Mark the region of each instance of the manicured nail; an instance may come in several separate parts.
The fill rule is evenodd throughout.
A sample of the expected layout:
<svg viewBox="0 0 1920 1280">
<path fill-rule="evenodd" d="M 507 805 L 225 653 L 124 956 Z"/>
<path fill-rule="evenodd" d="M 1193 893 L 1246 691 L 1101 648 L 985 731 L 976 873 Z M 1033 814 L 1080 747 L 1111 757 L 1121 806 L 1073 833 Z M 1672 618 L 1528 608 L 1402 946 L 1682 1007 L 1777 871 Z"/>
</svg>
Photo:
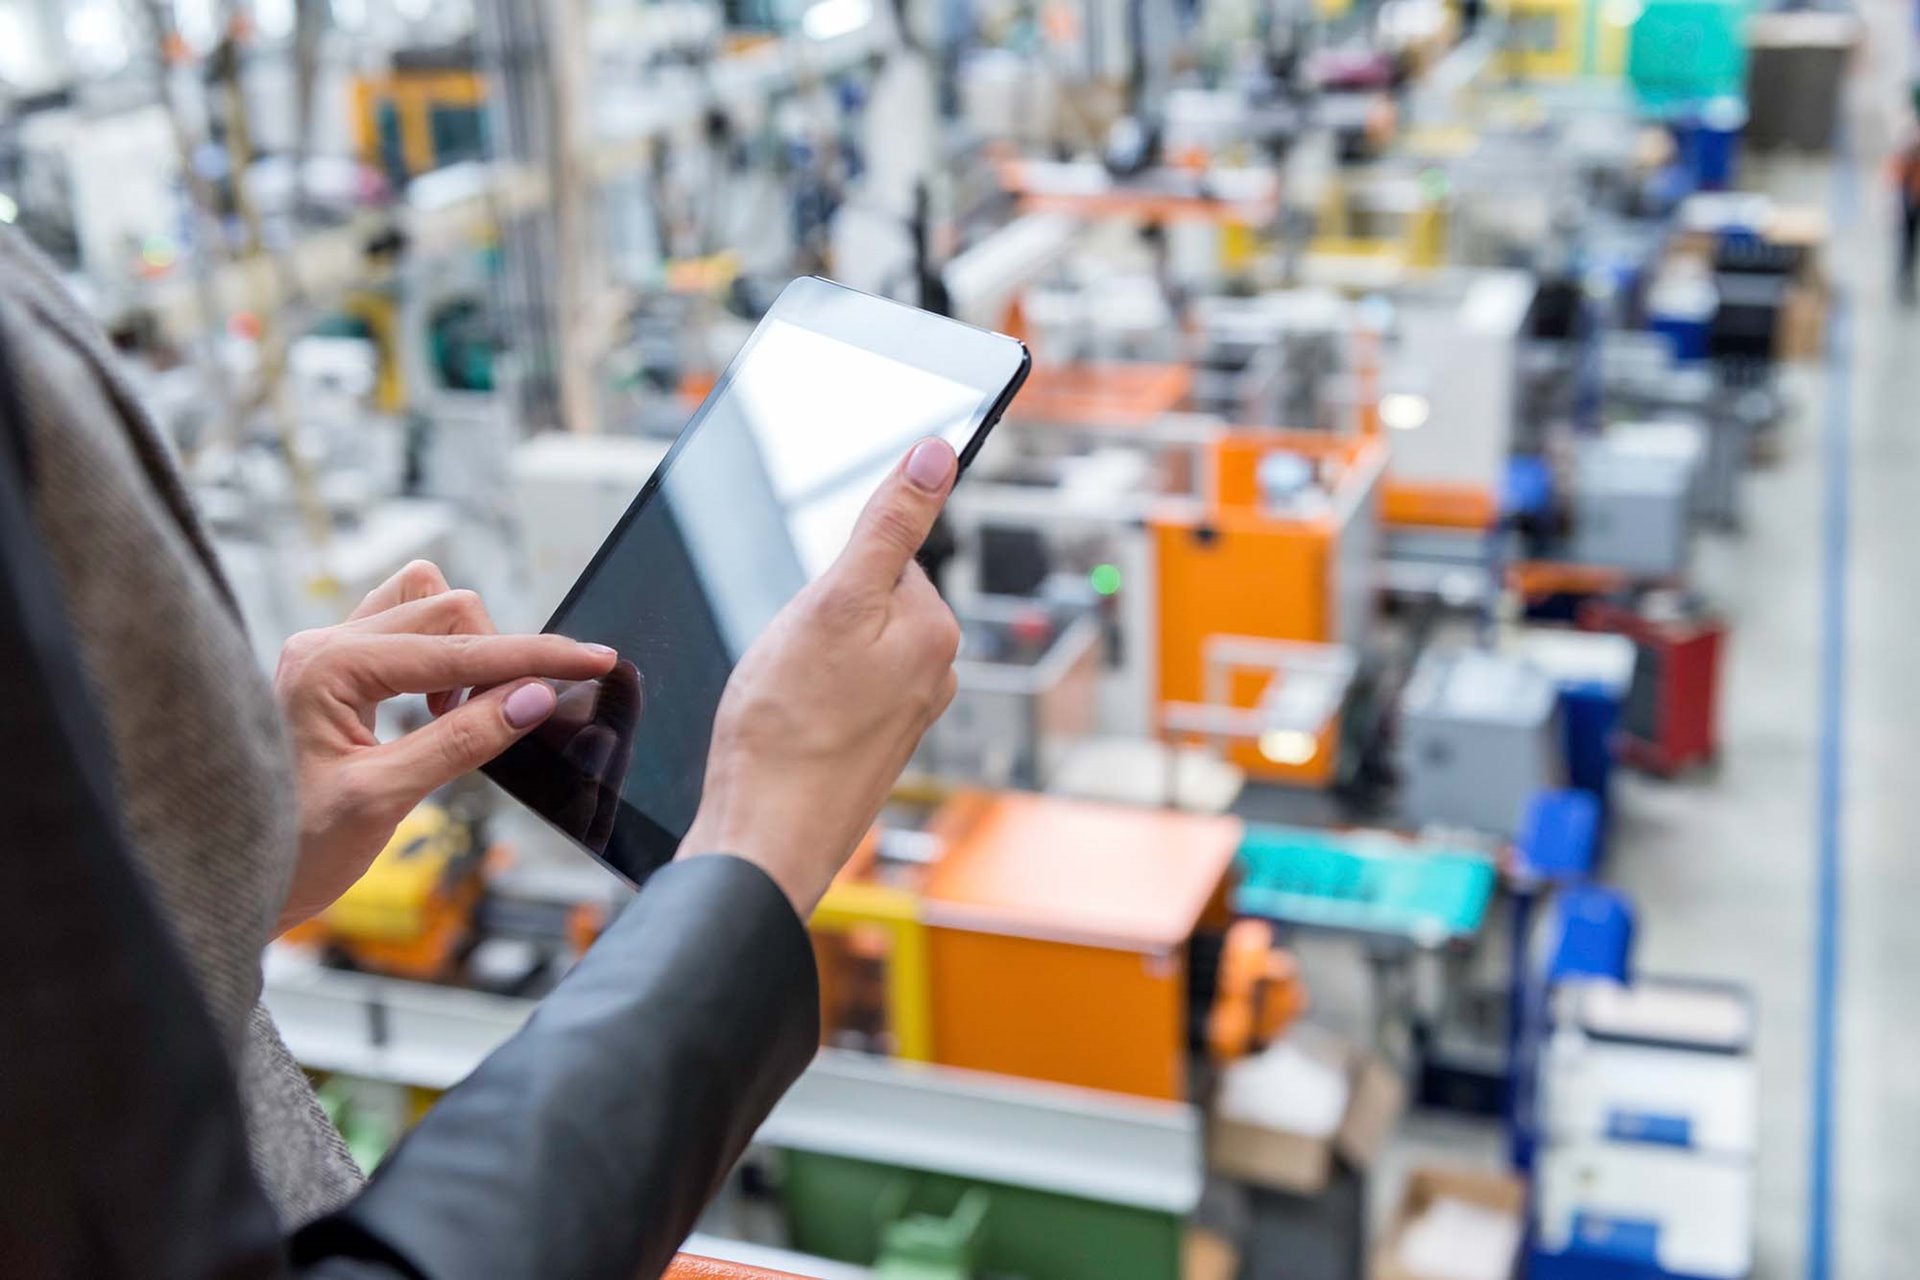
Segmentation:
<svg viewBox="0 0 1920 1280">
<path fill-rule="evenodd" d="M 557 696 L 553 687 L 542 681 L 536 681 L 520 687 L 508 695 L 503 704 L 503 712 L 509 725 L 516 729 L 525 729 L 536 725 L 552 713 L 557 703 Z"/>
<path fill-rule="evenodd" d="M 910 453 L 905 468 L 909 480 L 917 487 L 929 492 L 937 492 L 945 487 L 954 468 L 956 459 L 952 448 L 944 440 L 926 439 L 917 444 Z"/>
<path fill-rule="evenodd" d="M 603 658 L 617 658 L 617 652 L 614 648 L 602 644 L 582 642 L 580 647 L 588 652 Z"/>
</svg>

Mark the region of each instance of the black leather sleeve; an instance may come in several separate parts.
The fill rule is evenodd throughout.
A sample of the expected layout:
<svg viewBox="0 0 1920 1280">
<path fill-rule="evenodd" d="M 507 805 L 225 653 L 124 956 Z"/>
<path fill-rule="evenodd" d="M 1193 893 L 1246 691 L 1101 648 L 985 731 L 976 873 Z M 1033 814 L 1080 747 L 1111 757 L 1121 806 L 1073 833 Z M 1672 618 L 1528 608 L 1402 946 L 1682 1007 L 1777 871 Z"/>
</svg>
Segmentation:
<svg viewBox="0 0 1920 1280">
<path fill-rule="evenodd" d="M 705 856 L 674 863 L 657 874 L 572 973 L 543 1001 L 527 1026 L 435 1106 L 352 1204 L 295 1239 L 295 1261 L 316 1264 L 326 1257 L 397 1258 L 406 1273 L 436 1280 L 546 1280 L 634 1280 L 660 1273 L 768 1111 L 809 1062 L 818 1041 L 819 1000 L 812 948 L 791 904 L 763 871 L 735 857 Z"/>
</svg>

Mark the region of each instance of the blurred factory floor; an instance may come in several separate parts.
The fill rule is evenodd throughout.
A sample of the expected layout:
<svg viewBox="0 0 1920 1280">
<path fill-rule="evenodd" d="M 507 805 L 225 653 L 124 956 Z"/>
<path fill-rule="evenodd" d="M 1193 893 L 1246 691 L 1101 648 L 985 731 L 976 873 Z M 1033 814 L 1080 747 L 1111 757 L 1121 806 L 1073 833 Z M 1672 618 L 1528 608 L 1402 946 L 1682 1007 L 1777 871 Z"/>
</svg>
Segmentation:
<svg viewBox="0 0 1920 1280">
<path fill-rule="evenodd" d="M 1793 382 L 1795 410 L 1779 440 L 1779 457 L 1750 474 L 1744 533 L 1702 540 L 1698 580 L 1736 622 L 1725 699 L 1724 753 L 1716 772 L 1672 783 L 1638 776 L 1623 780 L 1610 876 L 1639 906 L 1638 966 L 1642 972 L 1724 976 L 1750 984 L 1759 1001 L 1762 1128 L 1755 1280 L 1806 1275 L 1819 757 L 1829 367 L 1808 367 Z M 1892 195 L 1880 174 L 1890 139 L 1872 115 L 1862 118 L 1852 192 L 1840 192 L 1832 272 L 1851 300 L 1853 338 L 1842 854 L 1844 882 L 1833 1276 L 1895 1275 L 1920 1249 L 1920 1216 L 1911 1209 L 1911 1176 L 1920 1139 L 1920 1025 L 1911 1015 L 1920 950 L 1913 905 L 1920 900 L 1920 860 L 1912 856 L 1920 803 L 1911 770 L 1920 752 L 1920 681 L 1913 642 L 1920 633 L 1920 314 L 1893 303 Z M 1434 1155 L 1501 1157 L 1498 1130 L 1453 1119 L 1414 1119 L 1382 1168 L 1371 1199 L 1376 1212 L 1396 1201 L 1395 1171 Z M 1828 207 L 1847 176 L 1822 161 L 1786 161 L 1748 170 L 1754 184 L 1780 196 Z"/>
</svg>

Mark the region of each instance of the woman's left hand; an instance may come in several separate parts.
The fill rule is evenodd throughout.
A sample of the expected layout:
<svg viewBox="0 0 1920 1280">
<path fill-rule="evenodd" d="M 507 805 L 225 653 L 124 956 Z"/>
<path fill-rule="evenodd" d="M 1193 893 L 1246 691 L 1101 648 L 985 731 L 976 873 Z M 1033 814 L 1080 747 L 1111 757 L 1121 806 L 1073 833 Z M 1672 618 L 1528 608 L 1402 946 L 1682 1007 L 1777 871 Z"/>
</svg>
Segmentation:
<svg viewBox="0 0 1920 1280">
<path fill-rule="evenodd" d="M 328 907 L 363 874 L 408 812 L 435 790 L 491 760 L 551 715 L 557 703 L 551 680 L 586 680 L 606 675 L 617 660 L 613 650 L 552 635 L 500 636 L 475 593 L 451 590 L 437 566 L 417 560 L 373 592 L 343 624 L 296 634 L 283 647 L 273 685 L 293 748 L 299 806 L 299 854 L 292 886 L 275 930 L 276 936 Z M 375 710 L 382 701 L 407 693 L 427 694 L 433 722 L 385 744 L 374 735 Z M 487 690 L 461 705 L 461 693 L 472 687 Z"/>
</svg>

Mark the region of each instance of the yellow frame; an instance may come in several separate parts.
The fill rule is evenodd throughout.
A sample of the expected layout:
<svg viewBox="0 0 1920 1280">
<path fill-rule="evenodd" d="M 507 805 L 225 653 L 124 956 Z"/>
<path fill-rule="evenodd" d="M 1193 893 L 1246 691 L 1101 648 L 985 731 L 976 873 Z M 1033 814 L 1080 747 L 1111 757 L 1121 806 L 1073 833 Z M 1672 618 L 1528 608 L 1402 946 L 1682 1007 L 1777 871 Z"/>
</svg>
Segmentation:
<svg viewBox="0 0 1920 1280">
<path fill-rule="evenodd" d="M 480 76 L 473 71 L 446 70 L 402 72 L 358 78 L 352 85 L 357 144 L 363 160 L 377 166 L 381 160 L 377 109 L 382 102 L 392 101 L 399 120 L 402 154 L 409 176 L 418 176 L 436 167 L 429 112 L 436 106 L 477 107 L 485 101 L 485 86 Z"/>
<path fill-rule="evenodd" d="M 930 950 L 917 896 L 905 890 L 857 882 L 833 884 L 816 910 L 810 925 L 817 930 L 844 934 L 859 928 L 878 928 L 888 934 L 890 945 L 886 979 L 888 1020 L 895 1039 L 895 1056 L 907 1061 L 933 1062 Z"/>
<path fill-rule="evenodd" d="M 1608 16 L 1604 0 L 1506 0 L 1500 10 L 1511 17 L 1554 17 L 1557 30 L 1556 46 L 1549 50 L 1501 49 L 1496 56 L 1501 73 L 1529 80 L 1566 81 L 1592 76 L 1618 77 L 1624 74 L 1626 58 L 1626 28 Z"/>
</svg>

